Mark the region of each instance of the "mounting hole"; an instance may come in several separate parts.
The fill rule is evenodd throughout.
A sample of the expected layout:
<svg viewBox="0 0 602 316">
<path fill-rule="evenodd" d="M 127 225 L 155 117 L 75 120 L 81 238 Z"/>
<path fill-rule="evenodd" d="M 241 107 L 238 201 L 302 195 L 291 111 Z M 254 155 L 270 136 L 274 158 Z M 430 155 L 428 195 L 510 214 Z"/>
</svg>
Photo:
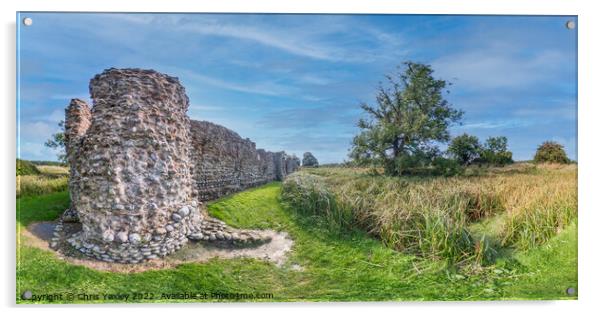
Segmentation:
<svg viewBox="0 0 602 316">
<path fill-rule="evenodd" d="M 28 300 L 32 298 L 32 292 L 28 290 L 22 293 L 22 299 Z"/>
<path fill-rule="evenodd" d="M 566 294 L 570 296 L 574 295 L 576 291 L 575 288 L 571 287 L 570 287 L 566 289 Z"/>
<path fill-rule="evenodd" d="M 574 21 L 570 20 L 566 22 L 566 28 L 569 29 L 574 29 L 576 27 L 576 23 Z"/>
<path fill-rule="evenodd" d="M 31 26 L 33 24 L 33 20 L 31 18 L 27 17 L 23 19 L 23 24 L 26 26 Z"/>
</svg>

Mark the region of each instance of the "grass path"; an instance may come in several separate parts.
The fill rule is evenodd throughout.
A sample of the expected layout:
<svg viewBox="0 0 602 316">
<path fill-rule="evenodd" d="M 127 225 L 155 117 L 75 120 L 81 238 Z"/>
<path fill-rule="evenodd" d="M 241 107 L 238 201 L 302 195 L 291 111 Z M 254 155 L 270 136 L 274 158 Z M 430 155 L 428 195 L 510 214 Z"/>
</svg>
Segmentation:
<svg viewBox="0 0 602 316">
<path fill-rule="evenodd" d="M 103 294 L 121 294 L 148 293 L 148 300 L 138 299 L 133 301 L 162 301 L 167 302 L 192 301 L 172 299 L 162 295 L 189 293 L 243 293 L 248 294 L 271 293 L 272 299 L 251 299 L 262 301 L 300 301 L 434 300 L 553 299 L 566 299 L 565 288 L 577 286 L 576 259 L 576 225 L 571 226 L 547 244 L 528 253 L 517 253 L 514 259 L 501 261 L 474 274 L 468 275 L 460 271 L 451 271 L 445 268 L 443 263 L 428 261 L 391 250 L 361 231 L 342 231 L 334 229 L 319 218 L 297 215 L 279 201 L 280 183 L 274 183 L 233 195 L 212 203 L 208 207 L 210 213 L 235 227 L 279 230 L 288 232 L 296 242 L 287 262 L 281 269 L 270 263 L 251 259 L 215 260 L 205 263 L 184 264 L 173 269 L 127 274 L 102 272 L 64 262 L 53 253 L 23 245 L 18 248 L 17 279 L 17 299 L 19 303 L 29 303 L 18 298 L 23 291 L 30 290 L 34 294 L 63 294 L 63 299 L 68 293 L 92 295 L 93 301 L 75 300 L 79 303 L 104 302 Z M 22 229 L 31 222 L 54 219 L 69 205 L 66 191 L 42 196 L 17 199 L 17 227 Z M 72 302 L 64 299 L 55 302 Z"/>
</svg>

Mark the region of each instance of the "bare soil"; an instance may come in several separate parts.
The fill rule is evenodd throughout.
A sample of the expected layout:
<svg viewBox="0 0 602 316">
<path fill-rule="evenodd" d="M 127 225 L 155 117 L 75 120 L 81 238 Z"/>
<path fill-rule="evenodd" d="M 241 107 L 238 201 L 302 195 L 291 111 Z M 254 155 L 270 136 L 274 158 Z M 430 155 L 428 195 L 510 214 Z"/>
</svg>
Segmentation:
<svg viewBox="0 0 602 316">
<path fill-rule="evenodd" d="M 293 241 L 287 233 L 268 230 L 257 231 L 263 235 L 270 236 L 272 241 L 261 245 L 242 248 L 226 244 L 188 241 L 190 242 L 174 253 L 166 257 L 152 260 L 137 264 L 126 264 L 103 262 L 84 256 L 75 249 L 68 245 L 64 238 L 59 241 L 59 250 L 53 250 L 48 246 L 53 234 L 54 229 L 57 223 L 45 221 L 30 224 L 23 233 L 26 238 L 21 239 L 26 245 L 49 251 L 55 252 L 58 258 L 66 261 L 72 264 L 84 266 L 97 270 L 123 273 L 140 272 L 152 270 L 173 268 L 179 264 L 195 262 L 205 262 L 213 258 L 227 259 L 244 258 L 253 258 L 269 261 L 281 267 L 285 262 L 287 253 L 292 249 Z M 81 230 L 81 223 L 64 223 L 65 237 Z"/>
</svg>

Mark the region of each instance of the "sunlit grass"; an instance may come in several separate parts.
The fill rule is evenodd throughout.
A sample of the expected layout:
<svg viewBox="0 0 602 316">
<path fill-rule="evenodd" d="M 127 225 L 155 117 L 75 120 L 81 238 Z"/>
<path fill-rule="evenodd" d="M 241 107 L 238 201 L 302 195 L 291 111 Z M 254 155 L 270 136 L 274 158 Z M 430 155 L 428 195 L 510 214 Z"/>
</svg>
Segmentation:
<svg viewBox="0 0 602 316">
<path fill-rule="evenodd" d="M 68 167 L 53 165 L 38 165 L 37 167 L 43 174 L 50 175 L 68 175 L 69 171 Z"/>
<path fill-rule="evenodd" d="M 575 220 L 577 216 L 576 166 L 519 164 L 501 168 L 485 168 L 471 171 L 472 176 L 418 178 L 414 177 L 387 177 L 375 174 L 373 170 L 358 168 L 329 168 L 307 169 L 289 177 L 283 185 L 283 197 L 296 209 L 313 214 L 321 214 L 333 222 L 349 226 L 360 227 L 381 239 L 385 244 L 395 249 L 434 259 L 445 259 L 452 263 L 475 262 L 481 264 L 492 259 L 496 249 L 491 249 L 487 240 L 470 233 L 470 226 L 479 221 L 495 216 L 501 216 L 501 228 L 496 237 L 501 245 L 525 249 L 543 244 Z"/>
<path fill-rule="evenodd" d="M 170 269 L 125 274 L 99 271 L 67 263 L 52 252 L 25 245 L 23 235 L 18 235 L 17 281 L 16 295 L 18 303 L 32 303 L 19 298 L 22 292 L 29 289 L 33 294 L 56 293 L 153 293 L 153 300 L 131 300 L 127 302 L 204 302 L 204 300 L 172 300 L 160 297 L 164 293 L 273 293 L 273 301 L 348 301 L 401 300 L 494 300 L 517 299 L 573 299 L 577 296 L 567 296 L 564 291 L 569 287 L 577 288 L 576 223 L 570 224 L 541 245 L 535 245 L 525 250 L 518 250 L 486 266 L 458 269 L 450 268 L 445 260 L 434 258 L 423 258 L 404 251 L 399 251 L 375 237 L 378 231 L 369 234 L 363 226 L 355 227 L 355 219 L 344 213 L 343 229 L 337 229 L 338 223 L 327 219 L 319 212 L 293 210 L 281 200 L 281 183 L 273 183 L 229 196 L 208 204 L 208 212 L 235 227 L 271 229 L 287 232 L 294 241 L 293 249 L 283 267 L 253 259 L 212 260 L 205 263 L 189 263 Z M 38 221 L 55 220 L 69 205 L 69 195 L 65 191 L 44 195 L 17 198 L 17 224 L 20 232 L 29 224 Z M 488 218 L 496 218 L 490 226 L 485 220 L 463 216 L 470 234 L 479 235 L 471 229 L 474 225 L 483 224 L 482 230 L 488 231 L 493 224 L 499 230 L 507 210 L 496 210 L 498 200 L 481 197 L 483 205 L 494 205 Z M 347 170 L 317 170 L 341 176 L 328 178 L 324 185 L 330 186 L 334 183 L 360 187 L 344 192 L 355 193 L 363 187 L 352 182 L 365 176 L 363 172 L 351 173 Z M 380 192 L 384 196 L 363 201 L 361 205 L 372 208 L 382 207 L 388 193 Z M 73 303 L 123 302 L 101 299 L 94 300 L 55 301 Z M 409 179 L 404 187 L 434 180 Z M 450 204 L 449 197 L 444 194 L 437 201 Z M 400 214 L 391 206 L 386 216 Z M 413 203 L 418 203 L 421 191 L 416 190 Z M 460 186 L 448 192 L 465 192 Z M 366 192 L 379 192 L 376 186 Z M 375 220 L 384 215 L 376 214 Z M 460 182 L 441 182 L 451 184 Z"/>
</svg>

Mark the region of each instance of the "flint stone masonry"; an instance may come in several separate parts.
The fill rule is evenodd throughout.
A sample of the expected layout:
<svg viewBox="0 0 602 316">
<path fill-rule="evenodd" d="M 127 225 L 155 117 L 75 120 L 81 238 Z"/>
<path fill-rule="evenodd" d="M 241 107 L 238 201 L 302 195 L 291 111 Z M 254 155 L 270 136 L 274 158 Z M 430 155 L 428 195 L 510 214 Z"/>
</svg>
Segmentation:
<svg viewBox="0 0 602 316">
<path fill-rule="evenodd" d="M 67 156 L 70 167 L 69 188 L 72 204 L 62 220 L 80 220 L 83 230 L 67 239 L 70 244 L 88 256 L 110 262 L 135 263 L 164 256 L 177 250 L 189 240 L 225 241 L 237 244 L 249 244 L 268 241 L 257 232 L 231 229 L 221 222 L 203 215 L 201 202 L 275 180 L 280 180 L 299 167 L 299 160 L 282 152 L 274 153 L 255 148 L 254 143 L 221 126 L 207 122 L 190 121 L 186 113 L 190 102 L 177 78 L 151 70 L 111 68 L 96 76 L 90 81 L 90 92 L 93 102 L 92 109 L 83 100 L 73 99 L 66 110 L 65 132 Z"/>
<path fill-rule="evenodd" d="M 286 175 L 296 171 L 299 167 L 298 159 L 283 152 L 274 153 L 260 149 L 256 149 L 255 143 L 248 139 L 243 139 L 236 133 L 222 126 L 210 122 L 190 120 L 191 125 L 193 166 L 193 173 L 198 192 L 198 200 L 203 201 L 212 200 L 228 194 L 277 180 L 282 180 Z"/>
</svg>

